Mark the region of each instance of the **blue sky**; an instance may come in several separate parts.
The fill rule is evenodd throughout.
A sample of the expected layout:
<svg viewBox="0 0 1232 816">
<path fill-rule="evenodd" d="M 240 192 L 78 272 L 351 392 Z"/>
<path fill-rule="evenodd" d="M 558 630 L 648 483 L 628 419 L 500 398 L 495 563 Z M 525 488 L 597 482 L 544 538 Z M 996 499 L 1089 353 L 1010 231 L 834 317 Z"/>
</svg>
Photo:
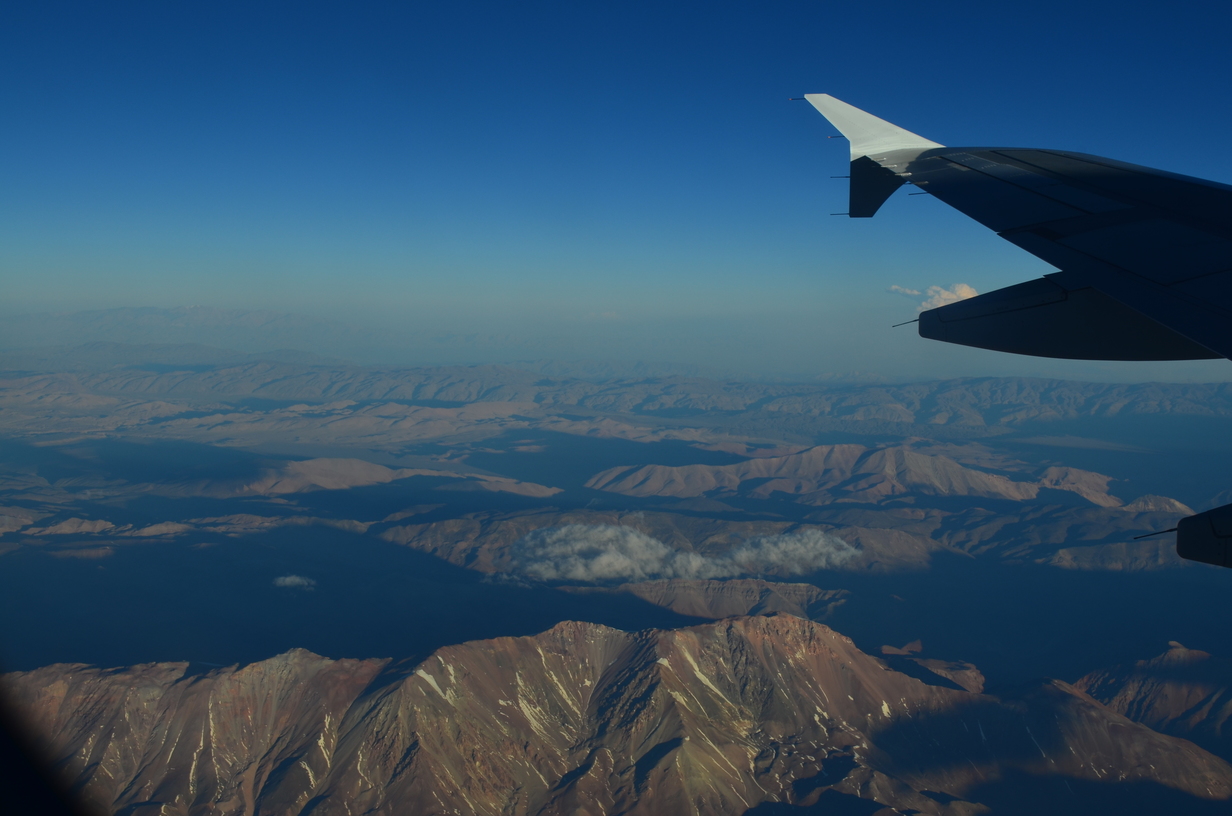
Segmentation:
<svg viewBox="0 0 1232 816">
<path fill-rule="evenodd" d="M 927 196 L 898 195 L 871 221 L 829 216 L 845 207 L 845 144 L 810 106 L 787 97 L 825 91 L 941 143 L 1044 146 L 1080 150 L 1232 183 L 1226 34 L 1232 13 L 1214 2 L 1147 7 L 1113 3 L 997 4 L 704 3 L 368 3 L 56 4 L 6 4 L 0 17 L 0 264 L 7 312 L 194 305 L 283 310 L 431 334 L 483 335 L 472 361 L 543 357 L 665 360 L 791 377 L 862 370 L 898 379 L 969 374 L 1040 374 L 1107 379 L 1228 379 L 1232 364 L 1106 365 L 1044 361 L 942 346 L 888 325 L 915 316 L 915 303 L 886 290 L 967 283 L 981 292 L 1046 272 L 1049 268 Z"/>
</svg>

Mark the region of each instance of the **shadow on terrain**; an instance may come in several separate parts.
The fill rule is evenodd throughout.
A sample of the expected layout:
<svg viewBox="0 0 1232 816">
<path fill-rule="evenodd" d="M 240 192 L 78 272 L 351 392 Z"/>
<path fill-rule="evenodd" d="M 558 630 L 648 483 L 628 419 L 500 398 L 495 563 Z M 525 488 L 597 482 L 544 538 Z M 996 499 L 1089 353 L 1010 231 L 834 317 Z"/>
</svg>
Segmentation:
<svg viewBox="0 0 1232 816">
<path fill-rule="evenodd" d="M 1175 498 L 1200 511 L 1215 494 L 1232 486 L 1232 421 L 1227 418 L 1166 414 L 1136 415 L 1025 423 L 1012 434 L 989 443 L 1031 461 L 1048 457 L 1066 465 L 1119 477 L 1109 484 L 1109 492 L 1127 502 L 1147 493 Z M 1109 443 L 1107 447 L 1098 446 L 1099 442 Z"/>
<path fill-rule="evenodd" d="M 985 804 L 991 808 L 991 816 L 1103 816 L 1159 816 L 1163 814 L 1184 814 L 1188 816 L 1214 816 L 1228 813 L 1232 807 L 1229 802 L 1206 800 L 1154 782 L 1134 782 L 1106 783 L 1055 776 L 1042 777 L 1011 770 L 1004 773 L 1001 780 L 976 787 L 966 793 L 965 800 Z"/>
<path fill-rule="evenodd" d="M 838 784 L 857 768 L 858 764 L 853 754 L 849 753 L 839 753 L 824 759 L 821 764 L 821 769 L 819 773 L 812 776 L 794 780 L 791 786 L 796 799 L 801 802 L 806 802 L 810 794 L 819 789 Z M 821 796 L 834 792 L 823 791 Z"/>
<path fill-rule="evenodd" d="M 920 711 L 910 717 L 893 720 L 889 725 L 871 735 L 878 748 L 894 758 L 896 768 L 927 773 L 982 763 L 992 763 L 1012 766 L 1018 763 L 1037 763 L 1048 758 L 1068 759 L 1070 755 L 1059 717 L 1065 716 L 1065 703 L 1075 699 L 1044 681 L 1003 700 L 986 696 L 970 696 L 957 705 L 940 711 Z"/>
<path fill-rule="evenodd" d="M 421 476 L 384 483 L 340 490 L 325 490 L 296 494 L 292 497 L 302 512 L 329 517 L 375 521 L 417 505 L 440 505 L 437 509 L 415 516 L 414 523 L 455 518 L 470 513 L 507 513 L 562 505 L 559 495 L 543 498 L 529 497 L 507 492 L 459 489 L 465 484 L 454 478 Z"/>
<path fill-rule="evenodd" d="M 1035 677 L 1052 677 L 1072 681 L 1094 670 L 1135 661 L 1161 652 L 1172 639 L 1192 648 L 1218 652 L 1226 641 L 1226 621 L 1212 611 L 1225 607 L 1231 573 L 1215 566 L 1134 572 L 1068 570 L 1033 564 L 1008 564 L 939 553 L 928 571 L 877 574 L 827 571 L 805 579 L 823 589 L 849 589 L 852 594 L 832 615 L 826 624 L 852 638 L 862 650 L 876 654 L 882 644 L 898 645 L 920 639 L 925 650 L 918 656 L 970 661 L 986 676 L 991 691 Z"/>
<path fill-rule="evenodd" d="M 267 461 L 257 454 L 237 449 L 182 441 L 160 441 L 156 443 L 142 443 L 111 439 L 93 439 L 55 446 L 33 445 L 19 440 L 0 438 L 0 465 L 4 470 L 34 473 L 53 484 L 65 480 L 92 480 L 107 481 L 119 479 L 131 482 L 158 482 L 170 484 L 208 480 L 222 481 L 255 478 Z"/>
<path fill-rule="evenodd" d="M 972 696 L 965 704 L 949 710 L 897 720 L 872 736 L 878 748 L 893 757 L 897 769 L 927 774 L 987 763 L 1002 768 L 1001 778 L 969 790 L 963 798 L 992 806 L 994 814 L 1092 814 L 1229 813 L 1229 802 L 1214 803 L 1150 781 L 1106 782 L 1078 779 L 1055 773 L 1046 776 L 1029 773 L 1013 766 L 1056 766 L 1077 762 L 1072 746 L 1079 743 L 1083 762 L 1097 767 L 1110 764 L 1116 756 L 1101 757 L 1097 752 L 1102 739 L 1110 749 L 1122 740 L 1135 738 L 1133 732 L 1091 733 L 1088 728 L 1104 729 L 1082 712 L 1088 704 L 1050 683 L 1040 681 L 1002 700 Z M 1068 738 L 1062 730 L 1067 724 L 1072 731 Z"/>
<path fill-rule="evenodd" d="M 1157 816 L 1163 814 L 1185 814 L 1189 816 L 1215 816 L 1229 812 L 1229 802 L 1206 800 L 1153 782 L 1105 783 L 1055 776 L 1041 777 L 1010 770 L 998 781 L 979 786 L 967 792 L 963 800 L 989 806 L 988 816 Z M 763 803 L 744 812 L 743 816 L 870 816 L 886 807 L 880 803 L 827 789 L 814 805 L 800 806 L 783 803 Z M 957 799 L 948 795 L 922 791 L 923 795 L 945 804 Z"/>
<path fill-rule="evenodd" d="M 174 440 L 160 440 L 149 444 L 112 439 L 98 439 L 62 446 L 54 451 L 62 456 L 52 461 L 63 462 L 65 458 L 75 460 L 92 473 L 112 479 L 165 484 L 177 484 L 204 481 L 234 481 L 255 479 L 270 462 L 264 457 L 242 449 Z M 55 466 L 39 464 L 39 473 L 52 482 L 57 478 L 43 471 Z"/>
<path fill-rule="evenodd" d="M 744 812 L 744 816 L 870 816 L 886 807 L 878 802 L 833 790 L 827 790 L 822 792 L 816 803 L 803 806 L 780 803 L 765 802 Z"/>
<path fill-rule="evenodd" d="M 926 684 L 961 691 L 966 691 L 962 686 L 951 680 L 935 673 L 915 662 L 910 658 L 899 655 L 880 655 L 879 658 L 895 671 L 917 679 Z"/>
<path fill-rule="evenodd" d="M 469 465 L 513 478 L 569 489 L 581 488 L 591 477 L 612 467 L 655 465 L 674 467 L 697 464 L 721 466 L 746 461 L 746 456 L 697 448 L 684 441 L 638 442 L 615 438 L 601 438 L 534 430 L 518 430 L 482 441 L 481 446 L 486 449 L 470 453 L 465 461 Z M 432 448 L 440 446 L 424 446 L 424 451 Z"/>
<path fill-rule="evenodd" d="M 5 670 L 23 670 L 58 662 L 78 662 L 108 666 L 186 660 L 213 665 L 252 662 L 298 647 L 331 657 L 423 657 L 441 646 L 476 639 L 537 634 L 563 620 L 591 621 L 626 630 L 688 626 L 701 621 L 665 610 L 626 593 L 582 595 L 484 581 L 483 576 L 405 547 L 329 528 L 283 528 L 233 539 L 212 536 L 207 541 L 142 543 L 117 548 L 113 556 L 99 560 L 55 558 L 32 547 L 6 555 L 0 577 L 0 656 Z M 273 585 L 274 578 L 287 575 L 302 576 L 316 583 L 311 588 Z"/>
</svg>

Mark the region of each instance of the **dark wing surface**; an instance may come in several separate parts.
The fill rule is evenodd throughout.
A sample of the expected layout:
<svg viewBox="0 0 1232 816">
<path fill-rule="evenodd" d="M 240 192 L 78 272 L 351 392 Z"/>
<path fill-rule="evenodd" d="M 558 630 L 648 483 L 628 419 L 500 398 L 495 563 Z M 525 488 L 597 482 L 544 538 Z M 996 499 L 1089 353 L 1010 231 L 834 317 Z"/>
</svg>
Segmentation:
<svg viewBox="0 0 1232 816">
<path fill-rule="evenodd" d="M 921 313 L 918 332 L 926 338 L 1002 351 L 1048 357 L 1107 360 L 1170 360 L 1232 357 L 1232 187 L 1100 157 L 1054 150 L 980 147 L 948 148 L 910 133 L 825 94 L 809 94 L 806 98 L 851 141 L 851 217 L 870 217 L 900 185 L 913 184 L 1060 270 L 1040 278 Z"/>
<path fill-rule="evenodd" d="M 871 217 L 898 187 L 912 183 L 1061 271 L 921 313 L 918 330 L 922 337 L 995 350 L 1048 357 L 1111 360 L 1164 360 L 1232 358 L 1232 187 L 1100 157 L 1054 150 L 976 147 L 948 148 L 892 125 L 823 93 L 805 96 L 851 143 L 850 217 Z M 1185 558 L 1232 568 L 1232 504 L 1182 519 L 1177 528 L 1177 552 Z"/>
</svg>

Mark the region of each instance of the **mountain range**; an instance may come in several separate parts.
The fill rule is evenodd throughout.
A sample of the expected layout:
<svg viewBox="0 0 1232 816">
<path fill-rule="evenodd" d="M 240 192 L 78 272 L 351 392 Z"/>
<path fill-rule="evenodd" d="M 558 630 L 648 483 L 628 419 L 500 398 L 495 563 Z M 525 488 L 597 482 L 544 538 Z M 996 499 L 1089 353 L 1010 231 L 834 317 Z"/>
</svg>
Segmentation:
<svg viewBox="0 0 1232 816">
<path fill-rule="evenodd" d="M 1227 385 L 1112 384 L 988 378 L 902 385 L 739 382 L 682 376 L 578 377 L 548 366 L 363 367 L 294 352 L 251 354 L 190 346 L 23 349 L 0 359 L 0 636 L 3 684 L 58 769 L 104 813 L 237 813 L 855 813 L 1222 812 L 1232 791 L 1225 733 L 1229 673 L 1221 655 L 1224 573 L 1178 559 L 1164 530 L 1227 492 L 1232 405 Z"/>
<path fill-rule="evenodd" d="M 818 812 L 1025 813 L 1067 790 L 1055 812 L 1089 812 L 1093 806 L 1140 814 L 1162 805 L 1192 813 L 1216 812 L 1232 794 L 1232 766 L 1193 744 L 1137 724 L 1063 682 L 1042 680 L 1009 694 L 985 695 L 900 674 L 822 624 L 776 613 L 768 617 L 739 617 L 686 629 L 629 633 L 586 623 L 563 623 L 535 637 L 499 639 L 445 647 L 418 664 L 331 660 L 300 650 L 251 665 L 191 673 L 185 664 L 150 664 L 117 671 L 63 664 L 3 677 L 4 688 L 38 726 L 44 748 L 86 800 L 107 813 L 157 808 L 164 813 L 354 813 L 597 814 L 758 813 L 775 804 L 818 808 Z"/>
</svg>

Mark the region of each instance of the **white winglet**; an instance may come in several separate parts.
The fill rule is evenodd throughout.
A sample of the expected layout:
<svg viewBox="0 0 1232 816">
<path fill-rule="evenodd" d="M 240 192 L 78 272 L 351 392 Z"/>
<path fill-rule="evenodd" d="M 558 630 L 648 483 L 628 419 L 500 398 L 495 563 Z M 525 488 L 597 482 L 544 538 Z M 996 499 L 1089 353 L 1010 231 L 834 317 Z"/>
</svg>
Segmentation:
<svg viewBox="0 0 1232 816">
<path fill-rule="evenodd" d="M 924 149 L 944 147 L 943 145 L 926 139 L 874 116 L 826 94 L 806 94 L 805 98 L 833 125 L 849 140 L 852 160 L 865 156 L 909 148 Z"/>
</svg>

